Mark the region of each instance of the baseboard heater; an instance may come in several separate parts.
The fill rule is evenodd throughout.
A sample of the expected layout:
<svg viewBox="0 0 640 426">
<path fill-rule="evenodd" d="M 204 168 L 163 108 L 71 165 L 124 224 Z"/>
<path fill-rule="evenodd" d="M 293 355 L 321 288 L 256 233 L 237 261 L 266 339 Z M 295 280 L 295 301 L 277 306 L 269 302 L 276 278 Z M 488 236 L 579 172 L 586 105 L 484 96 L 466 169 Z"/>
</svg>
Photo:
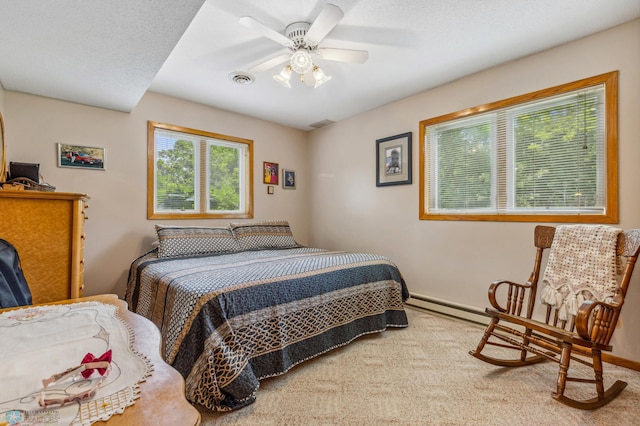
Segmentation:
<svg viewBox="0 0 640 426">
<path fill-rule="evenodd" d="M 410 293 L 410 297 L 406 302 L 407 305 L 440 314 L 465 320 L 483 325 L 487 325 L 491 318 L 482 310 L 472 307 L 440 299 L 429 297 L 414 293 Z M 618 357 L 608 353 L 603 353 L 602 358 L 605 362 L 631 369 L 636 371 L 640 371 L 640 362 Z"/>
<path fill-rule="evenodd" d="M 415 307 L 420 308 L 437 313 L 485 325 L 489 324 L 490 318 L 484 311 L 477 308 L 456 303 L 444 300 L 426 296 L 414 293 L 410 293 L 410 297 L 405 304 Z"/>
</svg>

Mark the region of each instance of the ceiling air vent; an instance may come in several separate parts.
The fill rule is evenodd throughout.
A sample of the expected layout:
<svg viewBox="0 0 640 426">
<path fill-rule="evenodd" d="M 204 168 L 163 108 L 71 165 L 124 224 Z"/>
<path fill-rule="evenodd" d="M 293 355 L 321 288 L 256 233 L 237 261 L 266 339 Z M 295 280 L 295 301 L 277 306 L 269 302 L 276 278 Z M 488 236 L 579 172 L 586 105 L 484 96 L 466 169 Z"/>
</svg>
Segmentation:
<svg viewBox="0 0 640 426">
<path fill-rule="evenodd" d="M 308 125 L 311 127 L 317 129 L 321 128 L 334 123 L 334 121 L 327 119 Z"/>
<path fill-rule="evenodd" d="M 244 85 L 248 85 L 253 83 L 254 82 L 254 78 L 252 75 L 245 72 L 233 71 L 235 72 L 230 73 L 229 76 L 230 80 L 231 80 L 237 84 Z"/>
</svg>

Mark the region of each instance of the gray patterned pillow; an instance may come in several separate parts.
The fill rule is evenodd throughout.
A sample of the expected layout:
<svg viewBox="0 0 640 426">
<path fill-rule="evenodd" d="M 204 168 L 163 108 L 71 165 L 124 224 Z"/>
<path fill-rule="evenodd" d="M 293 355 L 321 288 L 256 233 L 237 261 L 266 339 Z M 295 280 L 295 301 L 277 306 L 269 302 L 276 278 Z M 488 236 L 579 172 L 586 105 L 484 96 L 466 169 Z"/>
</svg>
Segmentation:
<svg viewBox="0 0 640 426">
<path fill-rule="evenodd" d="M 291 248 L 299 246 L 294 239 L 289 225 L 287 221 L 261 221 L 263 222 L 243 223 L 231 223 L 230 227 L 236 239 L 243 250 L 268 248 Z"/>
<path fill-rule="evenodd" d="M 240 251 L 240 247 L 229 228 L 192 227 L 186 226 L 169 226 L 155 225 L 158 241 L 158 258 L 187 256 Z"/>
</svg>

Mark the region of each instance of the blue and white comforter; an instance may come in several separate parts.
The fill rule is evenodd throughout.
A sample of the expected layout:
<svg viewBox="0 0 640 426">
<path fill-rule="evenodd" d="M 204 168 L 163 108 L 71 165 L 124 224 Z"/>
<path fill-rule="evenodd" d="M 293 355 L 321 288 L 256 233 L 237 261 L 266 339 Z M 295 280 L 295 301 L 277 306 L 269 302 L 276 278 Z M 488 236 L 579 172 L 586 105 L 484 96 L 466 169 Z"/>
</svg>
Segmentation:
<svg viewBox="0 0 640 426">
<path fill-rule="evenodd" d="M 158 258 L 156 252 L 150 252 L 132 263 L 126 296 L 129 309 L 152 320 L 162 332 L 162 357 L 185 377 L 187 398 L 192 402 L 216 410 L 232 410 L 254 402 L 259 379 L 281 374 L 301 362 L 348 343 L 362 335 L 382 331 L 389 327 L 405 327 L 409 324 L 402 304 L 408 296 L 408 290 L 396 265 L 386 257 L 371 254 L 329 251 L 313 248 L 299 248 L 247 251 L 228 254 L 180 258 Z"/>
</svg>

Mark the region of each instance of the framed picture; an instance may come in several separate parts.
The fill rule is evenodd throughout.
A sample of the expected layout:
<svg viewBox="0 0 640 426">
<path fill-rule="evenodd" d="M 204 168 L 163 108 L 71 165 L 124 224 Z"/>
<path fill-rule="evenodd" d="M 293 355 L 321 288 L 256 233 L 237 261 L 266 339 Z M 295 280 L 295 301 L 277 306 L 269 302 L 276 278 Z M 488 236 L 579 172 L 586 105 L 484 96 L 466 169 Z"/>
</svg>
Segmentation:
<svg viewBox="0 0 640 426">
<path fill-rule="evenodd" d="M 270 185 L 268 185 L 267 188 L 267 193 L 271 195 L 272 194 L 274 194 L 274 186 Z"/>
<path fill-rule="evenodd" d="M 0 112 L 0 182 L 5 182 L 6 178 L 6 162 L 5 153 L 6 151 L 4 137 L 4 124 L 2 115 Z"/>
<path fill-rule="evenodd" d="M 105 148 L 63 144 L 58 143 L 57 163 L 58 167 L 65 167 L 98 170 L 105 170 Z"/>
<path fill-rule="evenodd" d="M 412 132 L 400 134 L 376 140 L 376 186 L 386 186 L 408 184 L 412 184 L 412 155 L 411 151 L 412 145 Z"/>
<path fill-rule="evenodd" d="M 289 170 L 283 169 L 282 174 L 283 172 L 283 178 L 282 187 L 285 189 L 295 189 L 296 187 L 296 172 L 292 170 Z"/>
<path fill-rule="evenodd" d="M 263 162 L 263 183 L 268 184 L 273 184 L 277 185 L 279 182 L 278 175 L 279 177 L 279 167 L 278 163 L 267 162 Z"/>
</svg>

